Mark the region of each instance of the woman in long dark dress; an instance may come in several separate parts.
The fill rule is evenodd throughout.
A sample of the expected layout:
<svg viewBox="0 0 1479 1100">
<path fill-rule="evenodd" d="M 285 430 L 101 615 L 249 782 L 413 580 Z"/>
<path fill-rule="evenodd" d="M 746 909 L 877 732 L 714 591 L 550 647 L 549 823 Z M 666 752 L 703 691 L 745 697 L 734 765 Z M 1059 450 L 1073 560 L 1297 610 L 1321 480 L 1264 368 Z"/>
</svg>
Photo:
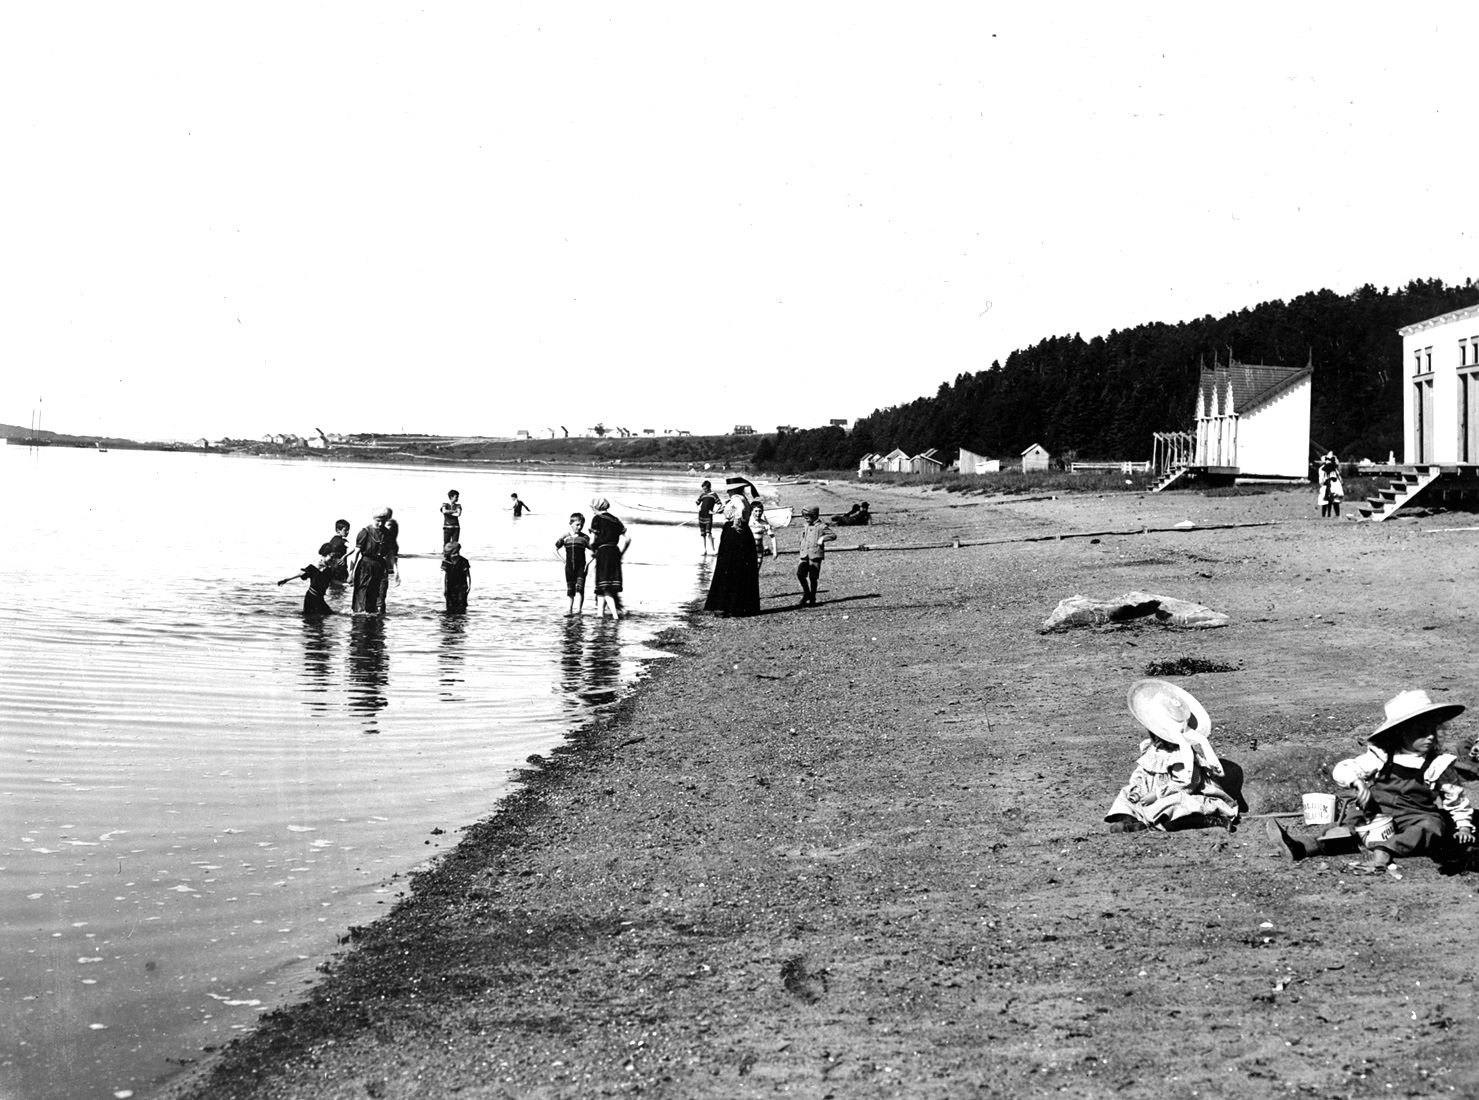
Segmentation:
<svg viewBox="0 0 1479 1100">
<path fill-rule="evenodd" d="M 621 594 L 623 589 L 622 558 L 631 541 L 623 523 L 609 512 L 609 501 L 604 498 L 594 498 L 591 503 L 593 513 L 590 524 L 591 547 L 595 564 L 595 579 L 594 590 L 598 604 L 598 613 L 603 617 L 609 607 L 613 618 L 619 619 L 622 608 Z"/>
<path fill-rule="evenodd" d="M 731 485 L 724 509 L 725 520 L 721 531 L 711 584 L 704 609 L 730 616 L 744 616 L 756 614 L 760 610 L 758 558 L 755 542 L 749 524 L 752 502 L 747 496 L 745 484 Z"/>
<path fill-rule="evenodd" d="M 376 512 L 370 525 L 361 529 L 356 538 L 356 558 L 352 574 L 352 610 L 356 613 L 380 613 L 383 609 L 383 589 L 387 574 L 387 540 L 385 525 L 391 511 L 387 508 Z"/>
</svg>

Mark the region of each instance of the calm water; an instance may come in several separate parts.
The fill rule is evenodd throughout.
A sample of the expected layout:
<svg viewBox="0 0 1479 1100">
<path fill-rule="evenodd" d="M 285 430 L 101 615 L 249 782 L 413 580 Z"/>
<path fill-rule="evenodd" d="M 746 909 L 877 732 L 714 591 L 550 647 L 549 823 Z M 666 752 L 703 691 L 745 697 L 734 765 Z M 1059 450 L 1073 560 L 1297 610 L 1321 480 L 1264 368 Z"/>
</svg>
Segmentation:
<svg viewBox="0 0 1479 1100">
<path fill-rule="evenodd" d="M 687 512 L 695 479 L 350 465 L 209 456 L 0 447 L 0 510 L 7 527 L 0 559 L 0 982 L 0 1099 L 147 1096 L 180 1070 L 180 1062 L 251 1027 L 260 1013 L 298 994 L 347 927 L 376 918 L 404 887 L 403 874 L 455 842 L 458 828 L 490 813 L 514 767 L 614 700 L 652 653 L 643 646 L 701 590 L 697 528 L 630 521 L 633 512 L 661 521 L 666 505 Z M 304 566 L 341 516 L 357 531 L 382 503 L 401 521 L 403 583 L 390 591 L 387 617 L 301 618 L 303 582 L 273 583 Z M 562 567 L 551 544 L 598 490 L 633 532 L 625 575 L 630 616 L 619 623 L 594 618 L 567 619 Z M 464 555 L 473 563 L 470 611 L 460 618 L 442 612 L 439 505 L 450 487 L 462 491 Z M 515 521 L 507 506 L 514 490 L 537 510 Z"/>
</svg>

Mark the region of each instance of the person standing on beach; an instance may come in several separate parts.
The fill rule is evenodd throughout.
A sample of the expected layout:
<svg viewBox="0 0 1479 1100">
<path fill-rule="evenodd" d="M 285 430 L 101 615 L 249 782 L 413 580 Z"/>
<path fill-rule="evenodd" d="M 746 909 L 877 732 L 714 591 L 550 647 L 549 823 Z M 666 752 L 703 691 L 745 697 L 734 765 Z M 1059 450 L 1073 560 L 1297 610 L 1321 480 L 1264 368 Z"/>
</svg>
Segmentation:
<svg viewBox="0 0 1479 1100">
<path fill-rule="evenodd" d="M 1330 452 L 1323 456 L 1318 476 L 1320 489 L 1319 498 L 1322 518 L 1328 518 L 1333 514 L 1336 519 L 1340 517 L 1340 507 L 1344 494 L 1338 459 L 1334 453 Z"/>
<path fill-rule="evenodd" d="M 454 540 L 444 545 L 442 567 L 444 575 L 444 590 L 446 609 L 449 613 L 462 613 L 467 611 L 469 594 L 471 589 L 470 572 L 470 564 L 460 553 L 460 543 Z"/>
<path fill-rule="evenodd" d="M 385 524 L 390 515 L 390 508 L 381 508 L 374 513 L 371 523 L 360 531 L 356 537 L 352 575 L 352 610 L 356 613 L 377 614 L 383 610 L 383 589 L 387 568 L 387 539 Z"/>
<path fill-rule="evenodd" d="M 811 506 L 802 512 L 807 524 L 802 529 L 797 577 L 802 589 L 802 597 L 796 607 L 816 606 L 819 577 L 825 554 L 825 543 L 837 539 L 830 527 L 820 521 L 819 507 Z"/>
<path fill-rule="evenodd" d="M 620 619 L 623 585 L 622 560 L 631 540 L 623 523 L 609 512 L 609 501 L 605 498 L 596 498 L 591 501 L 593 513 L 591 520 L 591 544 L 595 560 L 596 573 L 594 590 L 598 601 L 598 612 L 603 618 L 609 608 L 613 619 Z"/>
<path fill-rule="evenodd" d="M 570 601 L 568 615 L 582 614 L 588 565 L 587 552 L 591 545 L 591 541 L 584 531 L 584 516 L 577 512 L 570 515 L 568 532 L 555 541 L 556 555 L 563 551 L 568 597 Z"/>
<path fill-rule="evenodd" d="M 459 501 L 460 495 L 456 489 L 447 491 L 448 500 L 439 507 L 443 518 L 442 526 L 443 540 L 443 546 L 456 542 L 460 542 L 460 519 L 462 508 Z"/>
<path fill-rule="evenodd" d="M 721 530 L 713 576 L 703 610 L 719 613 L 725 617 L 754 615 L 759 611 L 759 576 L 757 552 L 749 524 L 752 502 L 748 491 L 754 488 L 745 478 L 731 478 L 724 510 L 725 521 Z"/>
<path fill-rule="evenodd" d="M 515 519 L 519 518 L 527 511 L 532 513 L 532 508 L 519 498 L 517 493 L 511 493 L 513 515 Z"/>
<path fill-rule="evenodd" d="M 714 510 L 722 506 L 722 499 L 713 491 L 709 479 L 701 482 L 701 492 L 695 502 L 698 507 L 698 522 L 700 534 L 704 545 L 704 556 L 715 550 L 715 546 L 712 531 Z"/>
</svg>

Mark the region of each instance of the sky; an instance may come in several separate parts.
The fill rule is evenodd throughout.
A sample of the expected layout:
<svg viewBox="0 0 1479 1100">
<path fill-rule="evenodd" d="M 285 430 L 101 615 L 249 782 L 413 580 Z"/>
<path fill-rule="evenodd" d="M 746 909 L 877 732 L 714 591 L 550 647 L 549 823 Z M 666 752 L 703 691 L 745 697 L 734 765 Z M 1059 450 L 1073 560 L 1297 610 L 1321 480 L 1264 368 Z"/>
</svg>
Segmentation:
<svg viewBox="0 0 1479 1100">
<path fill-rule="evenodd" d="M 11 4 L 0 13 L 0 143 L 7 167 L 0 235 L 0 422 L 143 439 L 254 438 L 270 432 L 400 431 L 493 436 L 605 427 L 720 433 L 736 424 L 813 426 L 910 401 L 1046 337 L 1192 319 L 1316 290 L 1479 277 L 1473 192 L 1479 5 L 1445 4 L 1042 5 L 979 3 L 511 3 Z"/>
</svg>

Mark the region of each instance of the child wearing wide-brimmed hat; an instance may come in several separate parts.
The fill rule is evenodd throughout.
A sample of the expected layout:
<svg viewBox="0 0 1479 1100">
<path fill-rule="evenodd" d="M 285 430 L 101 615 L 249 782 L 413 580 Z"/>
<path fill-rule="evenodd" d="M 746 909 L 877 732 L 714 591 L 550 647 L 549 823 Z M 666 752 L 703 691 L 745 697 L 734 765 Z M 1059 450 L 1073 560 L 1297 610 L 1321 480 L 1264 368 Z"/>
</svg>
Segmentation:
<svg viewBox="0 0 1479 1100">
<path fill-rule="evenodd" d="M 1220 826 L 1234 829 L 1241 809 L 1230 774 L 1208 740 L 1212 722 L 1206 710 L 1190 693 L 1164 680 L 1150 679 L 1135 682 L 1128 691 L 1129 712 L 1151 735 L 1140 743 L 1141 754 L 1128 782 L 1119 792 L 1105 817 L 1112 832 L 1130 832 L 1148 828 L 1171 830 Z"/>
<path fill-rule="evenodd" d="M 1396 858 L 1424 854 L 1449 864 L 1463 859 L 1459 847 L 1474 844 L 1473 810 L 1454 765 L 1457 757 L 1440 751 L 1440 727 L 1466 709 L 1462 704 L 1434 703 L 1424 689 L 1403 691 L 1385 704 L 1384 720 L 1368 738 L 1368 749 L 1358 756 L 1340 761 L 1331 771 L 1336 784 L 1354 789 L 1357 805 L 1369 816 L 1390 818 L 1390 832 L 1384 822 L 1367 832 L 1368 859 L 1352 868 L 1374 874 L 1395 868 Z"/>
</svg>

